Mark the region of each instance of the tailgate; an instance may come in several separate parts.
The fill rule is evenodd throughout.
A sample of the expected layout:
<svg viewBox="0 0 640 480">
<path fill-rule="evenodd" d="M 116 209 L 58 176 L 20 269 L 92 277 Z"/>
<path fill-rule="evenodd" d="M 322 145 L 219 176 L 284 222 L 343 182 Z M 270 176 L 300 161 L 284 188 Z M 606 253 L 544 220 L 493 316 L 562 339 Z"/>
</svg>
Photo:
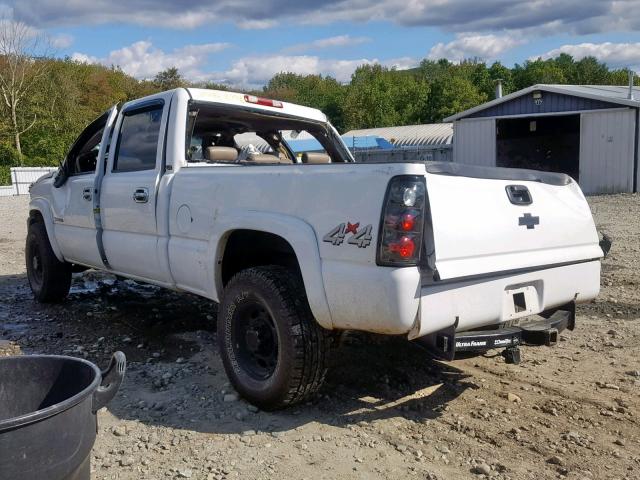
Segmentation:
<svg viewBox="0 0 640 480">
<path fill-rule="evenodd" d="M 441 280 L 577 262 L 603 257 L 590 209 L 578 185 L 562 174 L 521 170 L 465 166 L 453 164 L 436 168 L 427 167 L 426 181 L 433 228 L 433 238 L 435 250 L 435 266 Z M 525 205 L 527 198 L 517 193 L 522 191 L 525 186 L 531 202 Z M 516 193 L 512 201 L 506 189 Z"/>
</svg>

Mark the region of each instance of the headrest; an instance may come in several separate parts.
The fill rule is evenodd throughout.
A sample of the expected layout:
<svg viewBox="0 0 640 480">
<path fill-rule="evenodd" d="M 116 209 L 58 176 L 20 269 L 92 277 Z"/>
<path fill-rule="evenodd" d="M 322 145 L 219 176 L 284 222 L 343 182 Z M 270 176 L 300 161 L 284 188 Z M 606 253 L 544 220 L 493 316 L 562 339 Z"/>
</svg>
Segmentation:
<svg viewBox="0 0 640 480">
<path fill-rule="evenodd" d="M 306 152 L 302 154 L 302 163 L 309 164 L 326 164 L 331 163 L 331 159 L 328 154 L 320 153 L 312 153 Z"/>
<path fill-rule="evenodd" d="M 238 152 L 235 148 L 231 147 L 217 146 L 210 146 L 205 149 L 205 159 L 209 162 L 218 162 L 231 163 L 235 162 L 238 156 Z"/>
</svg>

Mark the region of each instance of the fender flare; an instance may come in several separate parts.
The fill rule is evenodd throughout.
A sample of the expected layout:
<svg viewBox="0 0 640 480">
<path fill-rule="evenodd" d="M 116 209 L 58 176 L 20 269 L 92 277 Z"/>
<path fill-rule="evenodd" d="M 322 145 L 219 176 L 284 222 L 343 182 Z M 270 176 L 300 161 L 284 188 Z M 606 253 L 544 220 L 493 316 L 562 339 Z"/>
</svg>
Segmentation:
<svg viewBox="0 0 640 480">
<path fill-rule="evenodd" d="M 283 238 L 292 248 L 299 264 L 310 308 L 317 322 L 326 329 L 332 329 L 333 325 L 324 287 L 322 272 L 322 265 L 317 238 L 315 232 L 311 226 L 303 220 L 287 215 L 258 211 L 236 210 L 235 209 L 217 217 L 213 221 L 215 230 L 210 240 L 209 252 L 213 262 L 209 271 L 214 275 L 217 298 L 221 298 L 223 288 L 221 274 L 222 259 L 226 245 L 226 241 L 233 231 L 240 230 L 254 230 L 273 234 Z"/>
<path fill-rule="evenodd" d="M 31 217 L 31 212 L 35 210 L 39 212 L 43 218 L 49 242 L 54 253 L 57 259 L 62 262 L 66 262 L 65 261 L 54 234 L 54 226 L 53 215 L 48 201 L 42 198 L 37 198 L 30 201 L 29 208 L 29 220 Z"/>
</svg>

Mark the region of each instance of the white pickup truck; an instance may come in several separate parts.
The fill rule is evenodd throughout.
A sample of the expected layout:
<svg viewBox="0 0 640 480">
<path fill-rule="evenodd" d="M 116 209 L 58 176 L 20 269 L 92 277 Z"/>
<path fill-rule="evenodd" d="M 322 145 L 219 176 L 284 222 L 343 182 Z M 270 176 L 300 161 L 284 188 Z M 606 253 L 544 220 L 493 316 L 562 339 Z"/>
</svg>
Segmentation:
<svg viewBox="0 0 640 480">
<path fill-rule="evenodd" d="M 225 369 L 235 389 L 250 402 L 270 410 L 300 401 L 319 389 L 325 376 L 329 351 L 338 331 L 355 330 L 402 336 L 418 341 L 439 358 L 452 359 L 459 352 L 504 348 L 507 361 L 518 362 L 519 343 L 554 344 L 559 330 L 574 328 L 574 303 L 592 300 L 598 293 L 603 249 L 588 206 L 578 185 L 566 175 L 522 170 L 481 168 L 456 164 L 397 163 L 357 164 L 335 130 L 319 110 L 239 93 L 181 88 L 115 106 L 87 127 L 72 147 L 58 173 L 43 177 L 32 186 L 26 255 L 28 279 L 37 301 L 62 301 L 69 292 L 72 272 L 89 267 L 176 290 L 191 292 L 218 302 L 217 339 Z"/>
</svg>

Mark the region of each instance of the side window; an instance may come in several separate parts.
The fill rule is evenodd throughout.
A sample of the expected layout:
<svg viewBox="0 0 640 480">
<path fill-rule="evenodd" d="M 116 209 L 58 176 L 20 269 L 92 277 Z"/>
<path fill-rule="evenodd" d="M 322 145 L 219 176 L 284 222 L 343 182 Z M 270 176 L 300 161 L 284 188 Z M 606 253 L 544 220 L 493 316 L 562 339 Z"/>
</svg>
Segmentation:
<svg viewBox="0 0 640 480">
<path fill-rule="evenodd" d="M 154 169 L 156 165 L 156 156 L 163 108 L 162 105 L 156 105 L 142 110 L 134 110 L 129 113 L 125 112 L 121 126 L 116 151 L 113 171 L 120 172 L 136 171 Z"/>
<path fill-rule="evenodd" d="M 89 173 L 94 173 L 96 167 L 99 150 L 104 128 L 101 128 L 99 131 L 95 132 L 87 142 L 79 146 L 79 151 L 73 153 L 69 160 L 69 175 L 75 175 Z"/>
<path fill-rule="evenodd" d="M 79 136 L 66 156 L 65 167 L 69 176 L 93 173 L 95 172 L 100 145 L 106 121 L 106 114 L 103 115 L 90 124 Z"/>
</svg>

